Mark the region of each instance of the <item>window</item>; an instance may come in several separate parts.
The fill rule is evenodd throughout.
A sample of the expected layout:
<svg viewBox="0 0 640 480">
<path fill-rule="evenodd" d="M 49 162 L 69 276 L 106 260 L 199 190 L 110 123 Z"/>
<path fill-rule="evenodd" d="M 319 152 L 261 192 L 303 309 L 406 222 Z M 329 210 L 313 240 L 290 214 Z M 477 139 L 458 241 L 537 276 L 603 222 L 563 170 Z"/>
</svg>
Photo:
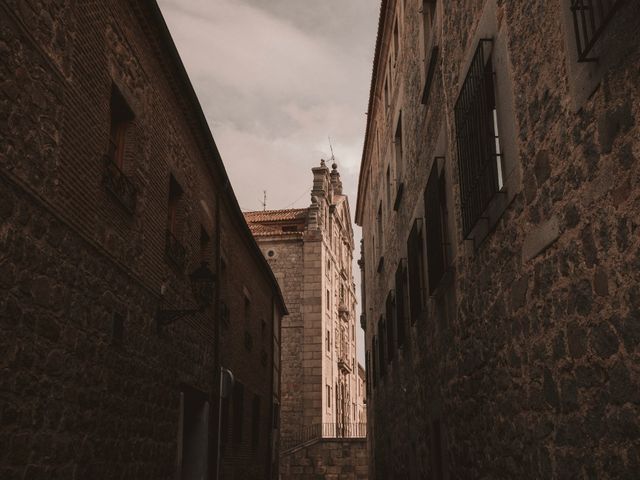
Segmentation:
<svg viewBox="0 0 640 480">
<path fill-rule="evenodd" d="M 330 310 L 330 292 L 327 288 L 326 293 L 326 306 L 327 310 Z"/>
<path fill-rule="evenodd" d="M 371 361 L 372 371 L 372 385 L 375 390 L 377 383 L 377 365 L 376 358 L 379 354 L 378 349 L 377 335 L 374 335 L 372 339 Z"/>
<path fill-rule="evenodd" d="M 260 422 L 260 406 L 261 400 L 259 395 L 254 394 L 252 406 L 252 439 L 251 443 L 253 451 L 257 450 L 259 444 Z"/>
<path fill-rule="evenodd" d="M 377 226 L 378 244 L 377 254 L 379 258 L 379 261 L 377 271 L 380 272 L 382 271 L 383 261 L 383 254 L 382 247 L 384 242 L 383 237 L 383 226 L 382 222 L 383 222 L 382 216 L 383 212 L 382 207 L 382 202 L 380 202 L 378 211 L 376 219 Z"/>
<path fill-rule="evenodd" d="M 400 45 L 399 44 L 399 33 L 398 18 L 396 17 L 394 22 L 393 35 L 393 66 L 396 66 L 399 52 Z"/>
<path fill-rule="evenodd" d="M 394 140 L 394 149 L 396 173 L 396 195 L 394 203 L 394 210 L 398 209 L 402 195 L 403 189 L 404 160 L 403 155 L 402 121 L 402 112 L 400 112 L 398 119 Z"/>
<path fill-rule="evenodd" d="M 393 361 L 395 350 L 395 326 L 396 322 L 395 313 L 395 305 L 394 292 L 390 291 L 387 296 L 385 304 L 385 312 L 387 323 L 386 336 L 387 346 L 386 344 L 387 356 L 387 362 L 390 363 Z"/>
<path fill-rule="evenodd" d="M 384 377 L 386 373 L 386 363 L 385 349 L 386 331 L 386 327 L 384 317 L 381 316 L 378 322 L 378 335 L 379 339 L 378 344 L 378 362 L 380 373 L 380 377 Z"/>
<path fill-rule="evenodd" d="M 327 409 L 330 409 L 331 407 L 331 387 L 328 385 L 326 385 L 326 399 Z"/>
<path fill-rule="evenodd" d="M 367 350 L 365 358 L 365 362 L 367 377 L 366 388 L 366 390 L 367 398 L 370 394 L 370 385 L 372 384 L 371 375 L 372 370 L 371 365 L 371 350 Z"/>
<path fill-rule="evenodd" d="M 391 208 L 391 190 L 392 192 L 391 174 L 390 165 L 388 165 L 386 171 L 386 201 L 387 209 L 390 210 Z"/>
<path fill-rule="evenodd" d="M 207 261 L 210 255 L 209 249 L 210 247 L 210 237 L 206 230 L 201 225 L 200 232 L 200 240 L 199 244 L 200 250 L 200 257 L 201 261 Z"/>
<path fill-rule="evenodd" d="M 503 187 L 501 155 L 494 87 L 494 74 L 492 68 L 491 53 L 492 41 L 483 39 L 479 43 L 455 107 L 455 113 L 462 219 L 464 236 L 470 239 L 472 230 L 487 208 L 494 196 Z"/>
<path fill-rule="evenodd" d="M 407 274 L 406 269 L 406 260 L 402 259 L 397 268 L 395 276 L 395 286 L 396 294 L 395 298 L 397 334 L 397 344 L 399 348 L 404 344 L 405 338 L 405 323 L 406 301 L 405 299 L 407 290 L 406 285 L 407 282 L 406 277 Z"/>
<path fill-rule="evenodd" d="M 237 446 L 242 442 L 243 430 L 244 406 L 244 386 L 240 381 L 236 380 L 234 384 L 233 393 L 233 443 Z"/>
<path fill-rule="evenodd" d="M 168 211 L 167 230 L 176 238 L 179 234 L 179 230 L 181 226 L 182 218 L 181 205 L 181 201 L 183 197 L 183 190 L 173 175 L 170 176 L 169 187 Z"/>
<path fill-rule="evenodd" d="M 414 324 L 422 313 L 425 305 L 424 292 L 425 283 L 424 274 L 424 258 L 422 232 L 422 227 L 420 219 L 416 219 L 411 230 L 407 245 L 408 257 L 409 295 L 411 315 L 411 320 Z"/>
<path fill-rule="evenodd" d="M 431 87 L 437 63 L 438 53 L 438 47 L 435 41 L 434 23 L 436 11 L 436 0 L 423 0 L 422 9 L 422 28 L 423 38 L 424 70 L 425 74 L 424 79 L 425 81 L 422 96 L 422 103 L 427 105 Z"/>
<path fill-rule="evenodd" d="M 331 348 L 330 347 L 331 343 L 330 336 L 330 331 L 331 330 L 327 329 L 326 334 L 326 351 L 329 352 L 330 352 Z"/>
<path fill-rule="evenodd" d="M 111 161 L 121 170 L 123 170 L 125 160 L 127 131 L 134 118 L 133 114 L 122 95 L 116 86 L 112 85 L 110 105 L 110 115 L 109 156 Z"/>
<path fill-rule="evenodd" d="M 573 16 L 574 31 L 578 57 L 578 62 L 595 62 L 599 59 L 593 55 L 593 49 L 604 31 L 616 12 L 623 4 L 625 0 L 571 0 L 571 4 L 570 8 Z"/>
<path fill-rule="evenodd" d="M 103 182 L 106 188 L 130 214 L 134 213 L 136 203 L 137 189 L 133 182 L 125 175 L 126 140 L 127 132 L 134 116 L 118 89 L 114 84 L 111 91 L 110 108 L 110 123 L 108 151 L 105 156 L 105 169 L 103 173 Z"/>
<path fill-rule="evenodd" d="M 435 157 L 424 195 L 424 202 L 426 222 L 427 252 L 429 295 L 433 295 L 441 280 L 444 275 L 447 264 L 447 245 L 446 220 L 447 216 L 445 182 L 444 169 L 439 175 L 438 170 L 438 158 Z"/>
<path fill-rule="evenodd" d="M 174 266 L 182 270 L 186 260 L 186 250 L 180 241 L 181 231 L 184 213 L 182 204 L 183 198 L 183 191 L 179 184 L 173 175 L 170 175 L 169 184 L 168 208 L 167 215 L 166 247 L 165 249 L 167 256 Z"/>
<path fill-rule="evenodd" d="M 244 296 L 244 307 L 243 314 L 245 323 L 248 323 L 251 319 L 252 315 L 251 302 L 250 296 L 245 293 Z"/>
</svg>

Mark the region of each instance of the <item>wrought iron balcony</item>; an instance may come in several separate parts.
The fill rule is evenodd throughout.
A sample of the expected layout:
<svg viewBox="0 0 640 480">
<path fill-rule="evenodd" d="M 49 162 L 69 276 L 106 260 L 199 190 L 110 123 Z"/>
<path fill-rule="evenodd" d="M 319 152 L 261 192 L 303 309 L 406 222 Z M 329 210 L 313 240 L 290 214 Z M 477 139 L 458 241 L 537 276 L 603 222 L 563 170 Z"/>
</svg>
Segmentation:
<svg viewBox="0 0 640 480">
<path fill-rule="evenodd" d="M 173 263 L 176 268 L 183 269 L 186 261 L 186 249 L 170 230 L 166 230 L 165 253 L 167 259 Z"/>
<path fill-rule="evenodd" d="M 574 29 L 579 62 L 592 62 L 597 61 L 597 57 L 591 55 L 594 47 L 618 9 L 619 9 L 626 0 L 571 0 L 571 9 L 573 16 Z"/>
<path fill-rule="evenodd" d="M 106 188 L 122 206 L 126 210 L 132 215 L 135 211 L 137 195 L 137 188 L 112 159 L 112 156 L 107 154 L 104 157 L 105 166 L 103 176 L 103 182 Z"/>
</svg>

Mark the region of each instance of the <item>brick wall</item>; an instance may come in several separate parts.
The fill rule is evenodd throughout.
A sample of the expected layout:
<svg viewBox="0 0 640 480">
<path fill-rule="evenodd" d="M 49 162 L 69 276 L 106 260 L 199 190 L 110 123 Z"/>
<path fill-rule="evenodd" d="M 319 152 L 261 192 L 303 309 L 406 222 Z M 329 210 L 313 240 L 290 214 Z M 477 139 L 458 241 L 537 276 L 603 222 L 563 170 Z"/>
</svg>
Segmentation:
<svg viewBox="0 0 640 480">
<path fill-rule="evenodd" d="M 174 478 L 179 460 L 182 394 L 198 390 L 210 404 L 209 461 L 214 462 L 217 410 L 215 331 L 217 304 L 157 331 L 155 317 L 157 309 L 183 309 L 195 306 L 187 275 L 204 259 L 217 270 L 217 241 L 229 268 L 220 294 L 232 312 L 228 328 L 222 330 L 220 361 L 246 386 L 243 410 L 243 441 L 224 452 L 225 478 L 262 479 L 277 471 L 273 456 L 272 404 L 279 398 L 274 373 L 274 339 L 282 310 L 278 287 L 246 225 L 222 170 L 218 153 L 176 59 L 155 2 L 140 5 L 123 2 L 48 2 L 44 4 L 8 1 L 0 5 L 1 88 L 0 153 L 0 326 L 3 350 L 0 437 L 0 478 Z M 110 96 L 115 85 L 135 116 L 127 131 L 123 171 L 137 190 L 135 207 L 128 212 L 103 182 L 110 127 Z M 165 245 L 170 174 L 181 186 L 179 242 L 185 247 L 185 264 L 181 269 L 168 260 Z M 258 445 L 252 445 L 252 396 L 261 397 Z M 246 291 L 251 292 L 251 316 L 241 315 Z M 201 253 L 200 230 L 211 238 Z"/>
<path fill-rule="evenodd" d="M 424 219 L 423 193 L 434 161 L 444 170 L 447 188 L 450 272 L 437 295 L 426 300 L 424 313 L 414 325 L 407 320 L 408 341 L 378 379 L 368 402 L 369 428 L 375 478 L 407 477 L 460 478 L 496 477 L 517 478 L 633 478 L 639 464 L 638 338 L 638 209 L 640 205 L 638 121 L 640 84 L 636 66 L 640 58 L 639 46 L 631 32 L 638 30 L 638 6 L 629 2 L 608 27 L 598 65 L 588 72 L 597 79 L 591 96 L 579 89 L 590 83 L 579 76 L 572 58 L 573 25 L 566 17 L 568 2 L 487 2 L 438 2 L 433 30 L 439 49 L 428 102 L 422 105 L 426 73 L 422 34 L 421 1 L 383 2 L 382 30 L 359 189 L 357 220 L 364 228 L 367 349 L 371 347 L 388 292 L 394 289 L 396 267 L 407 254 L 407 239 L 415 219 Z M 505 202 L 487 215 L 490 226 L 475 242 L 464 239 L 461 220 L 455 104 L 480 38 L 491 38 L 505 164 Z M 399 110 L 403 120 L 404 193 L 398 209 L 384 208 L 384 268 L 378 273 L 373 238 L 379 236 L 375 218 L 380 200 L 386 197 L 385 167 L 394 165 L 393 141 Z M 396 10 L 400 19 L 400 52 L 395 68 L 388 61 Z M 381 103 L 385 68 L 393 68 L 388 109 Z"/>
</svg>

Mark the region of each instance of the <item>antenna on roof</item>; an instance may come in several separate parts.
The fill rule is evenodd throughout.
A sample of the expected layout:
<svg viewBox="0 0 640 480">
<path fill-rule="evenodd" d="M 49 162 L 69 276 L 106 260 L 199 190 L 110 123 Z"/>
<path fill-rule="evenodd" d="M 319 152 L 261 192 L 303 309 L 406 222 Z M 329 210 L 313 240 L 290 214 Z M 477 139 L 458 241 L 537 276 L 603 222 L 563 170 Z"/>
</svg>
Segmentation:
<svg viewBox="0 0 640 480">
<path fill-rule="evenodd" d="M 334 153 L 332 147 L 330 136 L 328 136 L 329 144 L 331 152 L 331 157 L 332 163 L 335 163 L 335 158 Z"/>
<path fill-rule="evenodd" d="M 267 201 L 267 192 L 265 189 L 263 192 L 263 200 L 264 201 L 260 202 L 263 207 L 263 211 L 266 211 Z"/>
</svg>

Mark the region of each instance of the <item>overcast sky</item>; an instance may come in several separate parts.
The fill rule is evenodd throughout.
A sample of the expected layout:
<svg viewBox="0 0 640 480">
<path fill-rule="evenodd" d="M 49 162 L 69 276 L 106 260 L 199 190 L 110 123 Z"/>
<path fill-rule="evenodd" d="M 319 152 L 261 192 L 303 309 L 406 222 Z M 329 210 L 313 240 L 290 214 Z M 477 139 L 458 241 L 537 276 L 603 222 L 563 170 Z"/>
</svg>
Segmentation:
<svg viewBox="0 0 640 480">
<path fill-rule="evenodd" d="M 330 155 L 329 140 L 330 136 L 346 194 L 350 196 L 352 216 L 355 210 L 358 171 L 361 157 L 379 7 L 379 0 L 158 0 L 159 4 L 200 101 L 230 177 L 236 195 L 243 210 L 257 210 L 262 208 L 263 189 L 267 191 L 267 209 L 309 206 L 312 181 L 311 168 Z M 363 338 L 360 334 L 358 356 L 363 364 Z M 359 229 L 355 227 L 357 247 L 354 256 L 359 256 Z M 359 270 L 354 267 L 355 280 L 359 286 Z"/>
</svg>

